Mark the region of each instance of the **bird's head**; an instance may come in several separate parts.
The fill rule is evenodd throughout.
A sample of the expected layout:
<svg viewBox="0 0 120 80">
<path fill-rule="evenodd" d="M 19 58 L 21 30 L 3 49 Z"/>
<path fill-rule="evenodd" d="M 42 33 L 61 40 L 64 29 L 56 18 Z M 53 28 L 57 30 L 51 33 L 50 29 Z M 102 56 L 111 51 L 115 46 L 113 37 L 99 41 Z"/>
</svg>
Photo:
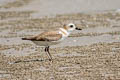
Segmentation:
<svg viewBox="0 0 120 80">
<path fill-rule="evenodd" d="M 64 28 L 64 29 L 69 32 L 71 32 L 75 30 L 83 30 L 81 29 L 76 27 L 75 24 L 71 23 L 70 23 L 66 25 L 65 23 Z"/>
</svg>

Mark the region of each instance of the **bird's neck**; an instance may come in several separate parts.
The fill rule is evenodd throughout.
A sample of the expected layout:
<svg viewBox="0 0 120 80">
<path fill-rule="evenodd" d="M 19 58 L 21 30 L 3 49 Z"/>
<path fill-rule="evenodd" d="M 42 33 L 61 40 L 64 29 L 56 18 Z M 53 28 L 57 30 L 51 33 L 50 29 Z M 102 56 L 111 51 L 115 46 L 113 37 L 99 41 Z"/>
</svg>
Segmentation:
<svg viewBox="0 0 120 80">
<path fill-rule="evenodd" d="M 64 28 L 60 28 L 60 32 L 65 36 L 67 36 L 65 37 L 69 36 L 70 32 L 69 32 L 65 29 Z"/>
</svg>

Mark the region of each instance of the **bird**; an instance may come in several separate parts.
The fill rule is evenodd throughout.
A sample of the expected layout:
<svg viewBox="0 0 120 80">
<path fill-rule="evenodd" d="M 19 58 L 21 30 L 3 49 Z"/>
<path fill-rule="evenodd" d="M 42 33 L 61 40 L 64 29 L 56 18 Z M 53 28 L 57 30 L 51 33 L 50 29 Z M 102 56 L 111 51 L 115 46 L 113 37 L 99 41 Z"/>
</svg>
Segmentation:
<svg viewBox="0 0 120 80">
<path fill-rule="evenodd" d="M 56 30 L 46 31 L 34 36 L 30 37 L 22 38 L 22 40 L 29 40 L 36 44 L 36 45 L 41 46 L 45 46 L 45 49 L 44 50 L 47 54 L 49 58 L 49 61 L 52 61 L 53 60 L 51 55 L 49 51 L 49 49 L 51 45 L 55 45 L 60 43 L 65 39 L 75 30 L 82 30 L 82 29 L 75 26 L 75 24 L 71 23 L 67 24 L 64 24 L 63 27 Z"/>
</svg>

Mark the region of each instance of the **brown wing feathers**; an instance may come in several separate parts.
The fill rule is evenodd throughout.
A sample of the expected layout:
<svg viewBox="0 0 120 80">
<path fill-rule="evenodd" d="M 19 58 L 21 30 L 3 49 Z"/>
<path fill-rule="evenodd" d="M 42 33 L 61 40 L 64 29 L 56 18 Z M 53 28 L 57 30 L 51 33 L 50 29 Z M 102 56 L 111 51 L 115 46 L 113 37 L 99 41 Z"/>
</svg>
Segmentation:
<svg viewBox="0 0 120 80">
<path fill-rule="evenodd" d="M 36 36 L 27 38 L 22 38 L 22 40 L 30 40 L 35 41 L 33 40 L 38 41 L 54 41 L 58 40 L 63 36 L 60 34 L 57 33 L 59 32 L 53 31 L 49 32 L 44 32 Z"/>
</svg>

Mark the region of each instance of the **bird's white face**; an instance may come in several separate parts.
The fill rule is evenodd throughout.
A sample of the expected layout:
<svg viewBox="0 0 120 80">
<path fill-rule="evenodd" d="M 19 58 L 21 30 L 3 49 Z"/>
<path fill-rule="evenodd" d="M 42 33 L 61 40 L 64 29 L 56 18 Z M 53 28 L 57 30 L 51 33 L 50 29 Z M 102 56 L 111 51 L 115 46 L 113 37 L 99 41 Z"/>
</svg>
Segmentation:
<svg viewBox="0 0 120 80">
<path fill-rule="evenodd" d="M 68 32 L 70 32 L 76 30 L 83 30 L 81 29 L 80 29 L 75 26 L 75 24 L 71 23 L 70 22 L 67 26 L 66 24 L 66 28 Z"/>
<path fill-rule="evenodd" d="M 69 33 L 70 32 L 72 31 L 75 30 L 76 27 L 75 24 L 71 23 L 67 25 Z"/>
</svg>

